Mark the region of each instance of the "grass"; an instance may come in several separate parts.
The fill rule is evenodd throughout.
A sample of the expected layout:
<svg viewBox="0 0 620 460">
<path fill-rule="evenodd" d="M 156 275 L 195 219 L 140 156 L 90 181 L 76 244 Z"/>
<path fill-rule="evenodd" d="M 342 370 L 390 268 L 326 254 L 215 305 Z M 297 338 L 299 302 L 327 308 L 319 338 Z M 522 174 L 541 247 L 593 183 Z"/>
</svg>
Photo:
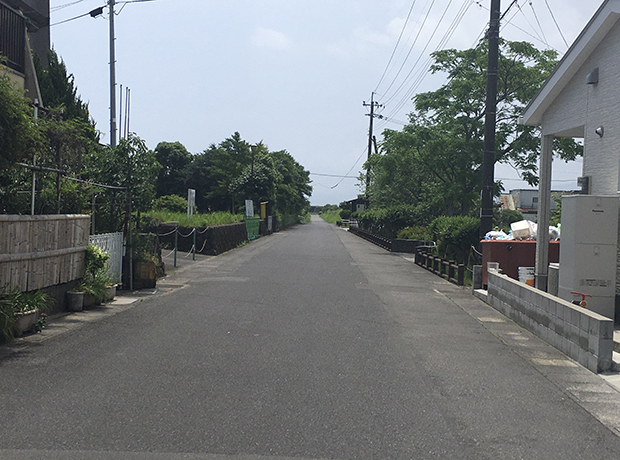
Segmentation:
<svg viewBox="0 0 620 460">
<path fill-rule="evenodd" d="M 223 225 L 241 222 L 243 221 L 243 214 L 232 214 L 228 212 L 217 212 L 206 214 L 194 214 L 189 220 L 186 213 L 175 213 L 163 211 L 150 211 L 141 215 L 145 223 L 150 220 L 153 225 L 166 222 L 178 222 L 179 226 L 186 227 L 202 227 L 219 225 Z"/>
<path fill-rule="evenodd" d="M 329 223 L 334 224 L 338 221 L 341 220 L 340 215 L 340 210 L 329 210 L 331 211 L 326 211 L 322 212 L 321 216 L 325 221 Z"/>
</svg>

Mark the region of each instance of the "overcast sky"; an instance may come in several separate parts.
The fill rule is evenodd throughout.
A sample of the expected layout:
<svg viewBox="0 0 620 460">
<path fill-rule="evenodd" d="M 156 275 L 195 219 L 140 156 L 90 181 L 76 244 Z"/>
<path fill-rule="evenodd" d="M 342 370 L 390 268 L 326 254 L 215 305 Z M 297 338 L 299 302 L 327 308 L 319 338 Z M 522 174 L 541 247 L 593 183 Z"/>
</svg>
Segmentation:
<svg viewBox="0 0 620 460">
<path fill-rule="evenodd" d="M 383 129 L 401 129 L 412 109 L 411 95 L 436 89 L 445 82 L 445 76 L 428 74 L 429 54 L 437 49 L 473 47 L 488 25 L 490 0 L 226 0 L 136 0 L 116 5 L 116 83 L 131 92 L 129 130 L 138 134 L 152 150 L 160 141 L 180 141 L 191 153 L 199 153 L 237 132 L 249 143 L 263 142 L 272 150 L 286 150 L 312 174 L 314 191 L 310 202 L 319 205 L 353 199 L 359 192 L 356 179 L 335 176 L 358 176 L 367 153 L 369 119 L 367 106 L 373 91 L 385 118 L 375 121 L 375 133 L 380 140 Z M 97 19 L 86 16 L 60 24 L 104 5 L 108 0 L 51 0 L 51 39 L 54 47 L 74 76 L 78 90 L 103 134 L 102 142 L 109 143 L 109 37 L 108 8 Z M 509 40 L 527 40 L 539 48 L 552 47 L 563 55 L 600 5 L 600 1 L 568 0 L 519 0 L 503 19 L 501 36 Z M 581 172 L 581 163 L 565 165 L 555 161 L 552 189 L 573 189 Z M 526 187 L 510 167 L 496 167 L 495 178 L 503 179 L 506 190 Z M 503 13 L 513 1 L 501 0 Z M 118 123 L 121 133 L 125 124 L 124 116 Z"/>
</svg>

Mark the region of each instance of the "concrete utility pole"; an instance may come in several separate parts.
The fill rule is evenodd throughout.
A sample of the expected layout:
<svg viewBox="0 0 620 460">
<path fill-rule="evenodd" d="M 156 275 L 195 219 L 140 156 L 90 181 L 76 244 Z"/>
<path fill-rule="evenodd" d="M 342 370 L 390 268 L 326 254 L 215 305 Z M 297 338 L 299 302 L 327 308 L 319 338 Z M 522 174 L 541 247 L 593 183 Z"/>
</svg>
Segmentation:
<svg viewBox="0 0 620 460">
<path fill-rule="evenodd" d="M 116 134 L 117 130 L 116 123 L 116 100 L 115 96 L 116 94 L 115 90 L 116 86 L 115 69 L 115 36 L 114 23 L 115 9 L 114 11 L 115 4 L 115 0 L 108 0 L 109 12 L 109 22 L 110 68 L 110 146 L 115 147 L 116 145 Z"/>
<path fill-rule="evenodd" d="M 493 210 L 494 172 L 495 150 L 496 108 L 499 46 L 500 14 L 500 0 L 491 0 L 490 26 L 487 33 L 488 43 L 488 67 L 487 80 L 484 148 L 481 201 L 480 226 L 480 239 L 484 238 L 487 233 L 492 230 Z"/>
<path fill-rule="evenodd" d="M 374 113 L 374 107 L 381 107 L 381 105 L 374 101 L 374 91 L 371 94 L 371 101 L 369 104 L 363 101 L 363 106 L 370 107 L 370 114 L 366 115 L 370 117 L 369 129 L 368 144 L 368 158 L 369 160 L 372 152 L 373 140 L 373 121 L 375 116 Z M 368 190 L 370 183 L 370 168 L 368 168 L 366 178 L 366 196 L 368 199 Z"/>
</svg>

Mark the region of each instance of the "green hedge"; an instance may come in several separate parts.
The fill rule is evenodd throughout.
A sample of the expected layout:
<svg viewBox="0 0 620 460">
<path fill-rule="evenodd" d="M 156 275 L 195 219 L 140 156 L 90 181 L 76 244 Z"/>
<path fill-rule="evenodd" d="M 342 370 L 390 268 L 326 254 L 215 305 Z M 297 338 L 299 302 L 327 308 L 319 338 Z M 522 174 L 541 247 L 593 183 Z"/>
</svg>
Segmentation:
<svg viewBox="0 0 620 460">
<path fill-rule="evenodd" d="M 467 264 L 468 262 L 471 246 L 477 246 L 479 241 L 479 235 L 480 221 L 478 218 L 462 216 L 456 216 L 452 217 L 442 216 L 433 220 L 429 227 L 434 239 L 437 243 L 439 255 L 455 261 L 459 263 Z"/>
<path fill-rule="evenodd" d="M 408 205 L 406 206 L 393 206 L 388 208 L 374 209 L 353 213 L 352 218 L 357 218 L 361 228 L 372 233 L 380 235 L 392 239 L 397 237 L 398 231 L 406 227 L 417 226 L 423 226 L 428 224 L 428 213 L 426 209 L 419 206 Z"/>
</svg>

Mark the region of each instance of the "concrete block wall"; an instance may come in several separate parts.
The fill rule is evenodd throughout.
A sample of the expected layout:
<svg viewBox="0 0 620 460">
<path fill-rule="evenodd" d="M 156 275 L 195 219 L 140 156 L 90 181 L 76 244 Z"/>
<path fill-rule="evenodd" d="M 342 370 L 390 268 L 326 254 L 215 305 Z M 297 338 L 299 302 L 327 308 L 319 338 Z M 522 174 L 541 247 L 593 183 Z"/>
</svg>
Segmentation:
<svg viewBox="0 0 620 460">
<path fill-rule="evenodd" d="M 614 321 L 598 314 L 498 273 L 489 272 L 487 302 L 499 311 L 593 372 L 605 372 L 612 368 Z"/>
</svg>

